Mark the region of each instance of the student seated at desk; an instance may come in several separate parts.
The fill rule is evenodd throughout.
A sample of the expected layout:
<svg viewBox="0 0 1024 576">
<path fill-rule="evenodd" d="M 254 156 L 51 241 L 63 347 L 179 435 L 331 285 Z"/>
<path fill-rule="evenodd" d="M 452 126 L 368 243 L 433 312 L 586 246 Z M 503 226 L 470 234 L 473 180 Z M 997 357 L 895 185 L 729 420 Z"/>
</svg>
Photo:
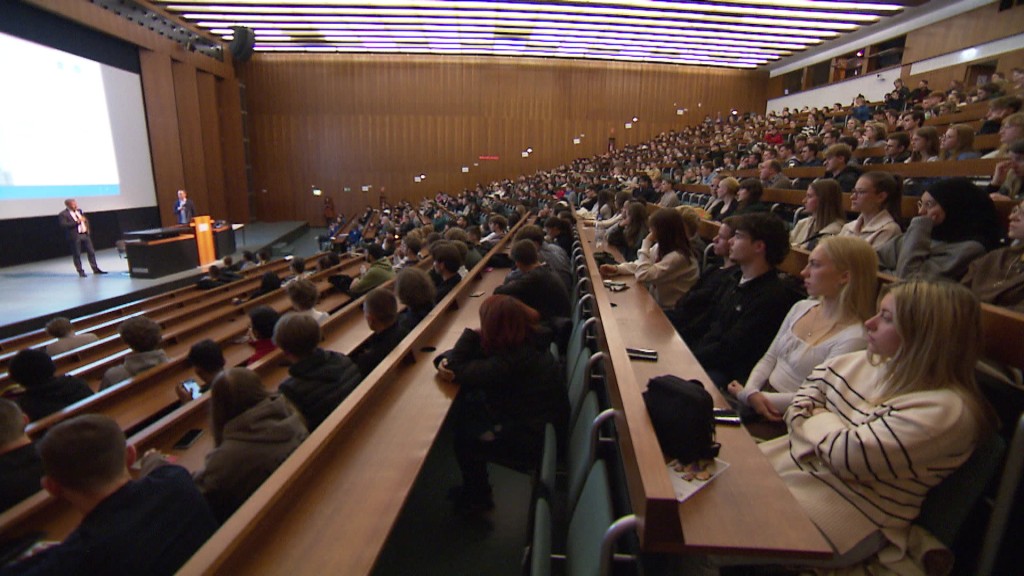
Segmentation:
<svg viewBox="0 0 1024 576">
<path fill-rule="evenodd" d="M 539 316 L 536 311 L 510 296 L 494 295 L 483 302 L 480 309 L 480 330 L 465 329 L 453 349 L 434 359 L 440 376 L 459 384 L 460 390 L 451 409 L 454 428 L 454 448 L 464 483 L 450 493 L 459 511 L 476 513 L 490 510 L 494 507 L 487 469 L 488 461 L 514 462 L 517 468 L 528 469 L 535 467 L 542 451 L 545 424 L 552 423 L 560 435 L 564 433 L 569 415 L 568 399 L 556 362 L 548 350 L 549 339 L 538 331 Z"/>
<path fill-rule="evenodd" d="M 128 467 L 136 462 L 135 447 L 126 443 L 125 436 L 115 421 L 106 416 L 91 414 L 76 417 L 54 426 L 38 444 L 44 471 L 42 483 L 47 492 L 66 501 L 84 517 L 77 529 L 62 542 L 4 569 L 4 575 L 130 574 L 173 575 L 215 531 L 218 525 L 186 469 L 147 456 L 142 459 L 142 477 L 134 481 Z"/>
<path fill-rule="evenodd" d="M 725 284 L 735 280 L 733 275 L 738 269 L 729 257 L 729 243 L 734 233 L 735 217 L 728 217 L 720 225 L 712 243 L 713 256 L 701 272 L 699 281 L 676 303 L 674 308 L 666 311 L 666 315 L 685 341 L 697 340 L 709 328 L 716 301 L 716 296 Z"/>
<path fill-rule="evenodd" d="M 231 368 L 218 374 L 211 386 L 210 414 L 215 447 L 207 454 L 203 469 L 195 473 L 194 480 L 218 521 L 223 522 L 246 501 L 309 434 L 301 416 L 284 397 L 270 394 L 256 373 L 244 368 Z"/>
<path fill-rule="evenodd" d="M 532 240 L 523 239 L 514 243 L 509 253 L 517 268 L 507 275 L 503 284 L 494 290 L 494 294 L 505 294 L 515 297 L 538 312 L 543 322 L 549 322 L 557 318 L 568 318 L 572 312 L 568 293 L 564 285 L 551 269 L 540 262 L 536 245 Z"/>
<path fill-rule="evenodd" d="M 42 464 L 35 446 L 24 431 L 29 420 L 27 415 L 23 413 L 15 403 L 4 399 L 0 399 L 0 514 L 21 501 L 37 493 L 40 489 L 40 480 L 43 474 Z"/>
<path fill-rule="evenodd" d="M 996 418 L 978 390 L 974 374 L 981 340 L 979 301 L 966 288 L 950 282 L 913 281 L 889 286 L 878 307 L 878 313 L 866 322 L 867 351 L 841 355 L 816 368 L 800 388 L 785 415 L 789 435 L 759 445 L 803 508 L 830 542 L 837 556 L 829 563 L 835 567 L 863 564 L 864 573 L 924 574 L 921 554 L 937 542 L 922 529 L 912 525 L 928 492 L 964 463 Z"/>
<path fill-rule="evenodd" d="M 194 369 L 199 389 L 201 393 L 208 391 L 213 381 L 224 369 L 226 362 L 221 349 L 217 343 L 210 339 L 204 339 L 191 346 L 187 357 L 188 363 Z M 184 383 L 180 383 L 175 386 L 175 393 L 182 404 L 189 402 L 193 399 L 192 392 L 185 387 Z"/>
<path fill-rule="evenodd" d="M 373 371 L 388 354 L 398 345 L 409 331 L 398 323 L 397 302 L 394 295 L 388 288 L 378 287 L 368 293 L 363 301 L 363 314 L 372 334 L 350 354 L 350 358 L 357 366 L 363 378 Z"/>
<path fill-rule="evenodd" d="M 431 255 L 433 260 L 433 267 L 430 272 L 430 276 L 435 286 L 435 303 L 440 302 L 453 289 L 458 285 L 462 278 L 459 273 L 463 262 L 459 251 L 455 245 L 451 242 L 438 240 L 430 248 Z"/>
<path fill-rule="evenodd" d="M 320 328 L 316 321 L 308 315 L 290 313 L 283 316 L 276 325 L 273 340 L 292 364 L 288 369 L 289 377 L 279 385 L 279 391 L 301 412 L 310 431 L 314 430 L 351 392 L 362 379 L 357 367 L 348 357 L 341 353 L 320 348 L 321 335 Z"/>
<path fill-rule="evenodd" d="M 366 249 L 366 259 L 369 265 L 361 276 L 353 281 L 348 290 L 349 294 L 353 297 L 357 297 L 368 292 L 395 277 L 395 272 L 383 248 L 376 244 L 369 244 Z"/>
<path fill-rule="evenodd" d="M 812 252 L 802 273 L 809 299 L 798 302 L 791 308 L 769 349 L 754 368 L 744 385 L 734 381 L 728 385 L 728 391 L 744 405 L 769 421 L 780 422 L 796 391 L 815 367 L 832 357 L 863 349 L 865 345 L 862 323 L 874 313 L 877 287 L 877 256 L 869 244 L 857 238 L 847 237 L 824 238 Z"/>
<path fill-rule="evenodd" d="M 613 276 L 617 274 L 633 274 L 637 280 L 646 286 L 662 308 L 672 308 L 699 279 L 699 266 L 691 251 L 683 217 L 678 211 L 663 207 L 651 215 L 649 221 L 649 234 L 643 239 L 636 261 L 613 265 L 601 265 L 599 270 L 602 276 Z"/>
<path fill-rule="evenodd" d="M 724 388 L 731 380 L 745 381 L 754 366 L 765 352 L 787 313 L 800 296 L 796 290 L 786 285 L 779 277 L 776 268 L 783 261 L 789 250 L 788 232 L 783 222 L 772 214 L 756 213 L 734 217 L 734 234 L 730 242 L 729 257 L 738 265 L 740 273 L 727 282 L 716 296 L 707 331 L 683 332 L 691 336 L 687 343 L 717 386 Z"/>
<path fill-rule="evenodd" d="M 864 239 L 876 249 L 880 247 L 886 242 L 900 235 L 902 230 L 898 222 L 901 217 L 901 191 L 899 182 L 890 174 L 882 172 L 868 172 L 858 179 L 851 195 L 851 210 L 860 214 L 857 218 L 843 226 L 838 235 L 843 236 L 854 236 Z"/>
<path fill-rule="evenodd" d="M 314 308 L 319 298 L 319 294 L 318 290 L 313 282 L 305 278 L 300 278 L 293 281 L 287 285 L 286 291 L 294 311 L 299 314 L 308 315 L 321 325 L 328 320 L 330 315 L 326 312 L 318 310 Z"/>
<path fill-rule="evenodd" d="M 905 234 L 889 241 L 877 248 L 881 270 L 894 273 L 903 279 L 916 274 L 928 277 L 945 277 L 957 280 L 965 274 L 971 261 L 983 255 L 998 243 L 999 229 L 998 217 L 993 203 L 987 194 L 966 178 L 951 178 L 933 182 L 918 202 L 919 215 L 912 220 Z"/>
<path fill-rule="evenodd" d="M 100 387 L 101 391 L 146 370 L 169 361 L 169 358 L 163 350 L 159 348 L 162 338 L 162 331 L 160 325 L 144 316 L 127 319 L 119 328 L 119 334 L 122 339 L 133 351 L 126 356 L 122 365 L 113 367 L 107 370 L 104 375 Z"/>
<path fill-rule="evenodd" d="M 429 275 L 423 270 L 414 267 L 404 269 L 398 272 L 395 282 L 395 290 L 398 300 L 406 307 L 398 316 L 398 323 L 407 331 L 412 331 L 430 312 L 434 308 L 435 296 L 435 286 Z"/>
<path fill-rule="evenodd" d="M 1008 308 L 1020 312 L 1024 312 L 1024 214 L 1024 201 L 1013 208 L 1009 218 L 1008 236 L 1014 243 L 1010 246 L 996 250 L 970 263 L 967 274 L 962 278 L 962 283 L 973 291 L 982 302 Z"/>
<path fill-rule="evenodd" d="M 641 246 L 643 240 L 648 234 L 647 223 L 647 210 L 643 203 L 635 201 L 629 201 L 626 205 L 624 216 L 618 225 L 608 230 L 607 237 L 609 244 L 619 249 L 626 261 L 632 261 L 637 259 L 637 253 Z"/>
<path fill-rule="evenodd" d="M 23 387 L 25 391 L 17 399 L 21 408 L 32 421 L 38 420 L 92 395 L 92 389 L 80 378 L 64 375 L 55 377 L 56 367 L 53 361 L 47 353 L 36 349 L 23 349 L 17 353 L 11 361 L 9 368 L 10 379 Z"/>
<path fill-rule="evenodd" d="M 98 340 L 97 334 L 91 333 L 76 334 L 73 326 L 70 320 L 65 317 L 56 317 L 47 323 L 45 329 L 48 335 L 49 335 L 57 340 L 47 345 L 46 352 L 52 357 L 64 352 L 75 349 Z"/>
<path fill-rule="evenodd" d="M 272 307 L 262 305 L 251 308 L 247 314 L 250 322 L 250 326 L 247 337 L 247 343 L 253 350 L 253 354 L 243 363 L 247 366 L 252 364 L 264 356 L 276 350 L 273 340 L 273 332 L 280 315 Z"/>
<path fill-rule="evenodd" d="M 803 202 L 804 209 L 810 216 L 800 219 L 790 232 L 790 241 L 793 246 L 812 250 L 820 239 L 838 234 L 846 223 L 842 202 L 842 193 L 837 181 L 830 179 L 817 179 L 809 185 Z"/>
</svg>

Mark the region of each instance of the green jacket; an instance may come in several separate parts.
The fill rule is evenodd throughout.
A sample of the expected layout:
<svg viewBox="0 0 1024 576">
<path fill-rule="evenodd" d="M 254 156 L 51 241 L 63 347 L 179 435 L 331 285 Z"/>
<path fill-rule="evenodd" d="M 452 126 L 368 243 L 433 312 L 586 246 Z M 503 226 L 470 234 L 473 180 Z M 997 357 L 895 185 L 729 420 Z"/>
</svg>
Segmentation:
<svg viewBox="0 0 1024 576">
<path fill-rule="evenodd" d="M 371 264 L 366 272 L 352 283 L 349 289 L 350 296 L 358 296 L 365 293 L 395 277 L 395 272 L 389 259 L 385 257 Z"/>
</svg>

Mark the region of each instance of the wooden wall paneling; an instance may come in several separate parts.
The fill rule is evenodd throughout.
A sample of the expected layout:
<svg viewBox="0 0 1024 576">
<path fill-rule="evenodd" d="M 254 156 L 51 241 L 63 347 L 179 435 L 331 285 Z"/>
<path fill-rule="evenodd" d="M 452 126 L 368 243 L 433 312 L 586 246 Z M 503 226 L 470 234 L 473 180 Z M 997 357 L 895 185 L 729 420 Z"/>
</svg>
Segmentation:
<svg viewBox="0 0 1024 576">
<path fill-rule="evenodd" d="M 619 146 L 648 140 L 658 133 L 702 120 L 706 104 L 717 98 L 731 98 L 721 108 L 761 109 L 764 105 L 763 73 L 660 66 L 522 59 L 260 54 L 239 70 L 247 86 L 257 218 L 309 218 L 319 223 L 319 204 L 285 197 L 305 194 L 315 180 L 347 214 L 377 200 L 382 192 L 389 200 L 416 199 L 442 191 L 455 193 L 477 184 L 553 168 L 577 158 L 604 152 L 609 132 L 615 130 Z M 624 123 L 636 114 L 641 120 L 626 134 Z M 572 144 L 572 138 L 582 132 L 587 134 L 580 146 Z M 479 161 L 481 155 L 499 155 L 499 161 Z M 413 183 L 413 175 L 427 173 L 425 182 Z M 530 158 L 520 157 L 527 146 L 535 148 Z M 688 116 L 676 116 L 676 108 L 688 108 Z M 360 191 L 362 185 L 374 186 L 366 195 Z M 460 172 L 463 165 L 471 167 L 468 175 Z M 322 162 L 306 161 L 326 154 Z"/>
<path fill-rule="evenodd" d="M 1017 6 L 1000 12 L 998 1 L 980 8 L 908 33 L 903 58 L 903 63 L 910 63 L 945 54 L 1021 33 L 1024 28 L 1024 7 Z"/>
<path fill-rule="evenodd" d="M 239 85 L 236 79 L 216 79 L 218 121 L 223 174 L 223 197 L 225 216 L 230 222 L 245 223 L 250 221 L 249 206 L 249 191 L 245 169 L 245 154 Z"/>
<path fill-rule="evenodd" d="M 174 82 L 172 70 L 172 61 L 168 55 L 143 49 L 140 52 L 141 76 L 149 135 L 155 186 L 162 225 L 170 225 L 176 223 L 172 208 L 176 198 L 176 192 L 184 183 L 184 165 L 179 143 L 180 137 Z"/>
<path fill-rule="evenodd" d="M 221 129 L 218 108 L 217 80 L 213 75 L 200 71 L 196 75 L 203 157 L 205 161 L 206 193 L 208 214 L 215 219 L 227 219 L 225 185 L 225 174 L 223 164 L 221 140 Z"/>
<path fill-rule="evenodd" d="M 175 103 L 177 107 L 181 153 L 184 170 L 184 185 L 196 205 L 197 215 L 206 215 L 210 213 L 210 206 L 207 179 L 206 158 L 204 154 L 202 120 L 200 113 L 200 101 L 196 69 L 188 64 L 172 61 L 172 70 L 174 82 Z"/>
</svg>

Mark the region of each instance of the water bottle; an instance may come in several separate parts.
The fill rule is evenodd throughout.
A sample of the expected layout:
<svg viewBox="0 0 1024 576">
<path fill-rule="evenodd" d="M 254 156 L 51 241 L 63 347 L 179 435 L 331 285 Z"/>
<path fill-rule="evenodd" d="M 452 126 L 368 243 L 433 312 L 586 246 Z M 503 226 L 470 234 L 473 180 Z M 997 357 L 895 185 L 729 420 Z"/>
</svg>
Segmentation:
<svg viewBox="0 0 1024 576">
<path fill-rule="evenodd" d="M 595 228 L 595 251 L 603 251 L 604 247 L 605 237 L 605 228 Z"/>
</svg>

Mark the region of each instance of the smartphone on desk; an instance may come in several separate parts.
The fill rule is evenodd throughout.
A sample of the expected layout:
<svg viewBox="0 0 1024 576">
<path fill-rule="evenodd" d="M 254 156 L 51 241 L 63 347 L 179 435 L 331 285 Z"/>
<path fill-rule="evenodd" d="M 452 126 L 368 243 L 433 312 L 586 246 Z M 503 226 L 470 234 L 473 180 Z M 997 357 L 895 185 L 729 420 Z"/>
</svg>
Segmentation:
<svg viewBox="0 0 1024 576">
<path fill-rule="evenodd" d="M 713 416 L 716 423 L 717 424 L 732 426 L 740 426 L 742 422 L 740 415 L 733 409 L 715 408 L 713 411 Z"/>
<path fill-rule="evenodd" d="M 647 361 L 658 361 L 658 352 L 652 349 L 636 348 L 627 347 L 626 350 L 628 355 L 631 359 Z"/>
</svg>

